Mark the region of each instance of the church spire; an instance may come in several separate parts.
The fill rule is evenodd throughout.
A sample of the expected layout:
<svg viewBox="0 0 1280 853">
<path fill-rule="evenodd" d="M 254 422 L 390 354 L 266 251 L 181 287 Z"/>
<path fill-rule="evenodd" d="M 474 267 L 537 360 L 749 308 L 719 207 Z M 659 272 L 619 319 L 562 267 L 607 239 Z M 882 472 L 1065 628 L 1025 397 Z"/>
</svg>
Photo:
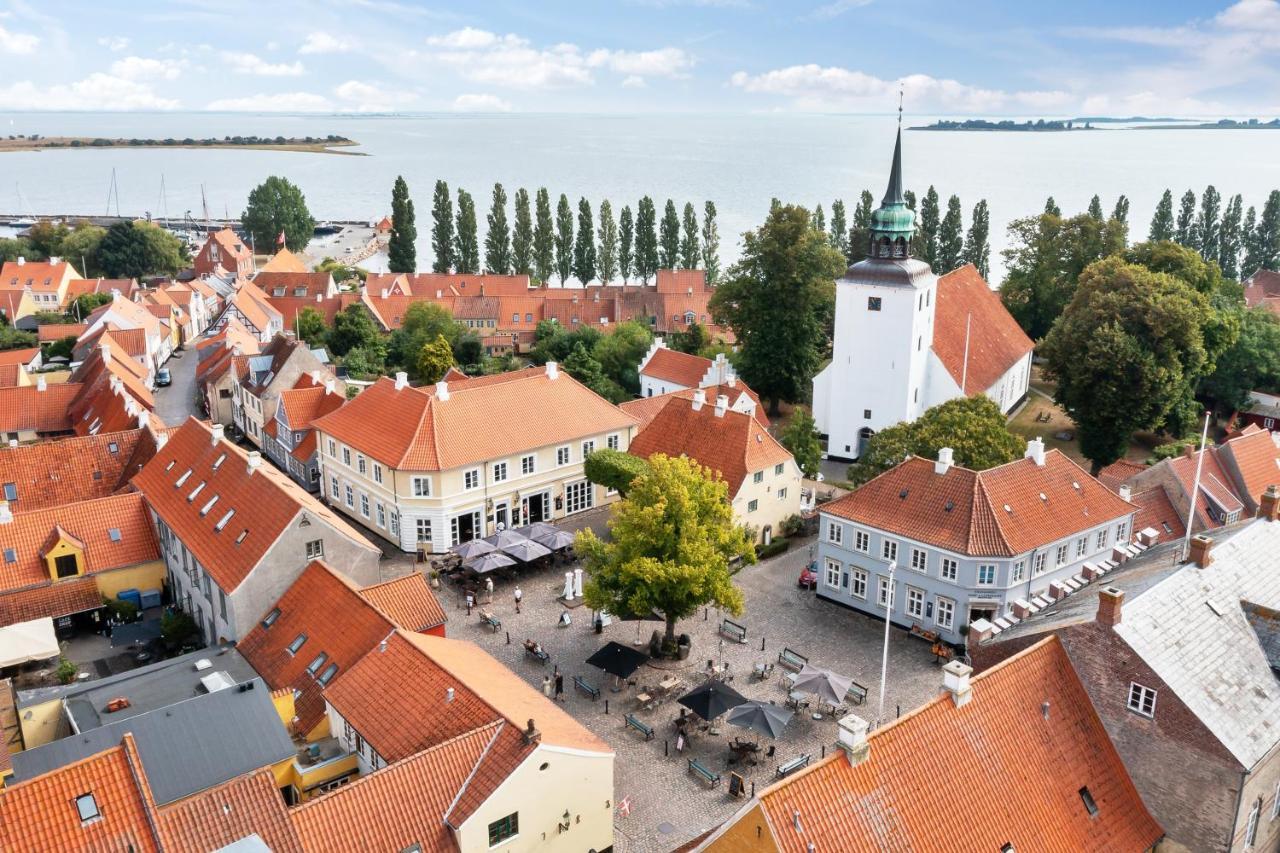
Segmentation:
<svg viewBox="0 0 1280 853">
<path fill-rule="evenodd" d="M 888 185 L 880 206 L 872 213 L 869 244 L 867 254 L 870 259 L 904 259 L 909 257 L 910 244 L 915 231 L 915 213 L 906 205 L 902 176 L 902 127 L 902 93 L 900 92 L 898 126 Z"/>
<path fill-rule="evenodd" d="M 901 156 L 901 128 L 899 124 L 895 145 L 888 185 L 882 201 L 882 205 L 900 204 L 905 205 L 903 190 Z"/>
</svg>

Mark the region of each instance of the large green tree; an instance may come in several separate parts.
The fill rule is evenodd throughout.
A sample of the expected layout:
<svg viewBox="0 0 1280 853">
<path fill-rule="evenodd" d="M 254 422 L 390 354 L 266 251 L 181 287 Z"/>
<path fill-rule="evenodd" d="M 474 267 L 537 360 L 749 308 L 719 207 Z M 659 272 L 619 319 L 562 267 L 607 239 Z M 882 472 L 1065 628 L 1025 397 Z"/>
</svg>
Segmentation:
<svg viewBox="0 0 1280 853">
<path fill-rule="evenodd" d="M 650 470 L 647 461 L 624 451 L 603 448 L 590 453 L 586 458 L 584 464 L 584 475 L 593 483 L 617 491 L 620 495 L 625 496 L 636 478 Z"/>
<path fill-rule="evenodd" d="M 1179 210 L 1175 225 L 1174 241 L 1185 246 L 1196 247 L 1196 230 L 1195 225 L 1196 203 L 1196 197 L 1193 190 L 1188 189 L 1181 199 Z"/>
<path fill-rule="evenodd" d="M 534 276 L 539 283 L 544 286 L 549 282 L 552 275 L 556 270 L 555 257 L 555 232 L 548 192 L 545 187 L 540 187 L 536 194 L 535 221 L 533 243 L 533 258 Z"/>
<path fill-rule="evenodd" d="M 747 563 L 755 562 L 755 549 L 744 528 L 735 523 L 725 481 L 692 460 L 654 454 L 647 469 L 632 480 L 628 494 L 614 506 L 607 540 L 599 539 L 589 529 L 579 532 L 575 549 L 590 572 L 584 596 L 589 607 L 621 616 L 644 616 L 652 612 L 661 613 L 666 623 L 664 652 L 674 652 L 678 622 L 695 614 L 698 609 L 711 604 L 736 616 L 743 610 L 743 596 L 733 582 L 729 563 L 740 556 Z"/>
<path fill-rule="evenodd" d="M 1104 221 L 1105 217 L 1099 196 L 1096 193 L 1091 199 L 1087 209 L 1087 214 L 1096 220 L 1100 222 Z"/>
<path fill-rule="evenodd" d="M 757 231 L 744 233 L 741 259 L 728 272 L 709 302 L 716 323 L 732 328 L 740 348 L 738 367 L 745 381 L 770 403 L 771 412 L 777 414 L 780 401 L 797 401 L 806 397 L 826 346 L 824 319 L 834 308 L 834 279 L 843 272 L 843 258 L 822 233 L 813 230 L 808 213 L 803 207 L 779 204 L 772 208 L 764 224 Z"/>
<path fill-rule="evenodd" d="M 569 277 L 572 271 L 574 256 L 574 220 L 573 213 L 566 195 L 562 193 L 558 199 L 555 223 L 556 227 L 554 240 L 555 252 L 555 270 L 558 275 L 562 286 Z"/>
<path fill-rule="evenodd" d="M 432 247 L 434 256 L 432 270 L 437 273 L 449 273 L 455 266 L 454 216 L 452 199 L 448 185 L 444 180 L 437 180 L 434 188 L 432 212 Z"/>
<path fill-rule="evenodd" d="M 1200 206 L 1194 225 L 1194 245 L 1205 259 L 1217 261 L 1220 247 L 1221 225 L 1221 196 L 1213 185 L 1209 185 L 1202 194 Z"/>
<path fill-rule="evenodd" d="M 412 303 L 404 313 L 400 327 L 391 334 L 387 349 L 387 360 L 408 372 L 411 378 L 420 379 L 417 373 L 417 357 L 424 346 L 442 336 L 448 341 L 454 352 L 455 362 L 470 363 L 459 358 L 460 341 L 466 330 L 462 324 L 455 320 L 445 308 L 432 302 L 421 301 Z"/>
<path fill-rule="evenodd" d="M 611 331 L 598 339 L 590 353 L 600 365 L 604 374 L 632 396 L 638 396 L 640 392 L 640 382 L 638 372 L 639 364 L 653 342 L 653 334 L 648 325 L 633 321 L 625 321 L 611 327 Z"/>
<path fill-rule="evenodd" d="M 1198 392 L 1201 396 L 1213 401 L 1219 411 L 1229 414 L 1248 405 L 1251 391 L 1258 390 L 1280 392 L 1280 318 L 1264 307 L 1240 309 L 1240 332 L 1234 344 L 1218 357 L 1214 371 L 1202 379 Z"/>
<path fill-rule="evenodd" d="M 457 207 L 454 256 L 456 273 L 476 274 L 480 271 L 480 255 L 477 219 L 474 201 L 470 193 L 460 187 L 457 194 Z"/>
<path fill-rule="evenodd" d="M 1150 227 L 1148 240 L 1152 242 L 1173 240 L 1175 235 L 1175 226 L 1173 208 L 1173 200 L 1171 191 L 1166 189 L 1157 205 Z"/>
<path fill-rule="evenodd" d="M 304 195 L 298 187 L 283 177 L 271 176 L 251 191 L 241 219 L 243 227 L 251 235 L 254 247 L 261 246 L 263 252 L 273 251 L 278 244 L 279 235 L 284 232 L 286 247 L 295 252 L 303 250 L 314 236 L 315 222 L 307 207 Z"/>
<path fill-rule="evenodd" d="M 423 382 L 433 384 L 441 380 L 448 371 L 455 363 L 452 348 L 448 340 L 441 334 L 423 345 L 418 352 L 416 361 L 417 375 Z"/>
<path fill-rule="evenodd" d="M 831 219 L 829 237 L 834 247 L 848 260 L 849 236 L 845 204 L 842 199 L 836 199 L 832 202 L 831 211 Z"/>
<path fill-rule="evenodd" d="M 417 235 L 413 202 L 406 183 L 402 176 L 397 176 L 392 193 L 392 228 L 388 244 L 388 271 L 395 273 L 415 273 L 417 268 L 416 263 L 416 243 Z"/>
<path fill-rule="evenodd" d="M 631 208 L 628 204 L 621 210 L 619 225 L 619 271 L 624 284 L 628 283 L 630 277 L 635 270 L 634 239 L 634 222 Z"/>
<path fill-rule="evenodd" d="M 931 184 L 921 203 L 920 213 L 918 218 L 919 226 L 914 238 L 915 248 L 914 254 L 932 267 L 936 264 L 938 258 L 939 242 L 938 243 L 941 215 L 939 194 Z"/>
<path fill-rule="evenodd" d="M 870 191 L 864 189 L 860 194 L 858 203 L 855 208 L 851 227 L 848 239 L 848 247 L 844 253 L 849 265 L 865 259 L 868 255 L 871 219 L 874 208 L 874 198 Z M 909 202 L 908 206 L 914 209 L 914 205 Z"/>
<path fill-rule="evenodd" d="M 1256 209 L 1251 204 L 1246 211 L 1241 230 L 1241 237 L 1243 254 L 1242 263 L 1242 280 L 1258 270 L 1259 246 L 1257 242 L 1258 231 Z"/>
<path fill-rule="evenodd" d="M 676 269 L 679 264 L 680 232 L 680 225 L 675 204 L 672 199 L 667 199 L 659 231 L 658 245 L 659 259 L 659 269 Z"/>
<path fill-rule="evenodd" d="M 328 330 L 324 316 L 312 306 L 305 306 L 294 318 L 294 330 L 297 337 L 305 342 L 311 347 L 323 346 Z"/>
<path fill-rule="evenodd" d="M 797 407 L 792 413 L 790 419 L 779 435 L 779 441 L 792 455 L 805 476 L 810 479 L 815 479 L 818 475 L 823 452 L 822 445 L 814 418 L 806 408 Z"/>
<path fill-rule="evenodd" d="M 514 202 L 515 210 L 515 218 L 511 243 L 513 272 L 519 275 L 532 275 L 534 268 L 534 230 L 530 207 L 530 201 L 527 191 L 521 187 L 516 193 Z"/>
<path fill-rule="evenodd" d="M 601 202 L 599 210 L 599 226 L 597 232 L 598 245 L 597 262 L 599 278 L 602 284 L 608 285 L 614 281 L 618 273 L 618 231 L 610 202 L 606 199 Z"/>
<path fill-rule="evenodd" d="M 962 261 L 963 245 L 963 228 L 961 204 L 959 197 L 953 194 L 948 200 L 947 211 L 939 227 L 937 255 L 936 261 L 938 272 L 949 272 L 959 267 Z"/>
<path fill-rule="evenodd" d="M 640 199 L 637 209 L 635 247 L 635 270 L 642 283 L 647 285 L 660 266 L 656 227 L 656 211 L 652 198 L 645 196 Z"/>
<path fill-rule="evenodd" d="M 602 366 L 590 353 L 582 342 L 577 342 L 561 365 L 566 372 L 579 382 L 597 394 L 613 403 L 619 403 L 627 398 L 627 394 L 615 383 L 604 374 Z"/>
<path fill-rule="evenodd" d="M 707 283 L 712 286 L 718 283 L 720 272 L 719 248 L 720 242 L 717 219 L 717 210 L 714 202 L 709 200 L 704 203 L 704 215 L 701 234 L 701 254 L 702 264 L 706 272 Z"/>
<path fill-rule="evenodd" d="M 597 255 L 595 243 L 595 224 L 590 202 L 584 196 L 579 200 L 577 232 L 574 248 L 574 259 L 573 268 L 574 274 L 584 286 L 596 278 L 597 270 Z"/>
<path fill-rule="evenodd" d="M 1237 194 L 1229 200 L 1224 210 L 1220 229 L 1216 260 L 1226 278 L 1236 280 L 1240 278 L 1239 264 L 1242 241 L 1243 202 L 1241 194 Z"/>
<path fill-rule="evenodd" d="M 990 218 L 987 202 L 984 198 L 976 204 L 973 210 L 971 224 L 964 245 L 962 262 L 973 264 L 985 279 L 989 274 L 990 254 L 989 236 Z"/>
<path fill-rule="evenodd" d="M 1280 268 L 1280 190 L 1272 190 L 1269 194 L 1258 221 L 1254 234 L 1256 249 L 1256 265 L 1251 269 L 1246 269 L 1246 274 L 1252 274 L 1258 267 L 1273 270 Z"/>
<path fill-rule="evenodd" d="M 1127 228 L 1130 208 L 1130 202 L 1126 195 L 1121 194 L 1117 199 L 1111 217 L 1121 223 Z"/>
<path fill-rule="evenodd" d="M 328 334 L 328 347 L 335 355 L 344 356 L 354 349 L 360 349 L 365 353 L 376 368 L 380 369 L 385 359 L 386 351 L 384 340 L 377 325 L 363 304 L 355 303 L 335 314 L 333 325 Z"/>
<path fill-rule="evenodd" d="M 700 255 L 698 224 L 695 210 L 692 203 L 686 202 L 683 211 L 681 226 L 681 235 L 679 253 L 679 268 L 688 270 L 697 268 Z"/>
<path fill-rule="evenodd" d="M 175 275 L 188 261 L 185 247 L 176 236 L 154 224 L 143 221 L 123 221 L 110 226 L 97 246 L 98 263 L 108 278 L 139 278 L 155 274 Z"/>
<path fill-rule="evenodd" d="M 492 193 L 491 209 L 487 216 L 487 230 L 485 240 L 485 266 L 488 272 L 503 275 L 510 274 L 512 265 L 512 244 L 506 209 L 507 203 L 507 195 L 501 183 L 495 183 Z"/>
</svg>

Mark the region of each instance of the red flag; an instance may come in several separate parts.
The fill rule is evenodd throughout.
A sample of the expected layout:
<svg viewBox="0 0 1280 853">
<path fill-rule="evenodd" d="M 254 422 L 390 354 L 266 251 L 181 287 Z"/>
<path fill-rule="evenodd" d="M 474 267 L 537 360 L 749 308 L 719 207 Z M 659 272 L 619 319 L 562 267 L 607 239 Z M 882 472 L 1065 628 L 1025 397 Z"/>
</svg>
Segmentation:
<svg viewBox="0 0 1280 853">
<path fill-rule="evenodd" d="M 285 232 L 286 231 L 282 230 L 277 238 L 277 242 L 279 246 L 284 246 L 286 242 L 286 237 Z"/>
</svg>

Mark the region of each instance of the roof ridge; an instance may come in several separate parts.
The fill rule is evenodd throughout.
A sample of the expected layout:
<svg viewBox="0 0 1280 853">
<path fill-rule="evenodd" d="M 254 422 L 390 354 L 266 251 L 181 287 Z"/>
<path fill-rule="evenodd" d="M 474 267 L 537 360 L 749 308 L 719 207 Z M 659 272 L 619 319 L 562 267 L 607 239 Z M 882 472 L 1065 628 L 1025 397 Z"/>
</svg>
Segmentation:
<svg viewBox="0 0 1280 853">
<path fill-rule="evenodd" d="M 449 817 L 460 801 L 501 735 L 508 722 L 505 718 L 500 717 L 496 725 L 495 730 L 485 747 L 477 758 L 467 777 L 460 786 L 449 806 L 442 815 L 442 820 L 446 825 L 453 826 L 449 822 Z"/>
<path fill-rule="evenodd" d="M 135 785 L 138 789 L 147 823 L 157 850 L 164 850 L 161 835 L 154 797 L 131 731 L 127 731 L 122 735 L 121 746 L 126 764 L 129 769 Z"/>
</svg>

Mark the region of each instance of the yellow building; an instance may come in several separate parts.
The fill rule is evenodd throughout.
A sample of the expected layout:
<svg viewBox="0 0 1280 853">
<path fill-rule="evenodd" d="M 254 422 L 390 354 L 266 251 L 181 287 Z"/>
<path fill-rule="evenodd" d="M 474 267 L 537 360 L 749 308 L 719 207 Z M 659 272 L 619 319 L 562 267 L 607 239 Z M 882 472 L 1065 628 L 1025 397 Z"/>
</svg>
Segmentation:
<svg viewBox="0 0 1280 853">
<path fill-rule="evenodd" d="M 0 302 L 7 320 L 15 327 L 34 330 L 36 325 L 34 316 L 37 312 L 46 311 L 58 312 L 62 310 L 65 303 L 69 282 L 82 278 L 69 263 L 55 256 L 46 261 L 29 261 L 20 256 L 17 260 L 5 262 L 0 269 Z"/>
</svg>

